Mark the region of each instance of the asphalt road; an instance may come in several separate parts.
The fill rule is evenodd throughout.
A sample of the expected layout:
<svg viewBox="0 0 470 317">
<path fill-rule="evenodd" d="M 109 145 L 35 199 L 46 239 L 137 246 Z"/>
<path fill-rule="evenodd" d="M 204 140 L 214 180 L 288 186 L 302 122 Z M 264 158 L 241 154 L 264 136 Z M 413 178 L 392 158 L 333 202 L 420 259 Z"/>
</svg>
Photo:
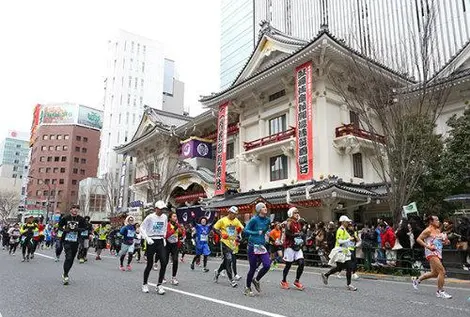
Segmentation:
<svg viewBox="0 0 470 317">
<path fill-rule="evenodd" d="M 328 286 L 323 285 L 318 274 L 311 272 L 305 272 L 302 281 L 306 288 L 303 292 L 295 290 L 281 290 L 278 285 L 281 278 L 281 271 L 270 271 L 262 281 L 263 293 L 252 298 L 243 296 L 243 284 L 236 289 L 230 287 L 226 278 L 220 278 L 218 285 L 213 282 L 213 271 L 218 265 L 218 259 L 209 262 L 210 273 L 204 273 L 199 269 L 191 271 L 188 264 L 180 264 L 178 276 L 181 285 L 166 287 L 167 293 L 163 296 L 156 295 L 154 286 L 149 294 L 141 293 L 141 286 L 144 264 L 134 263 L 133 272 L 122 272 L 118 270 L 118 260 L 107 253 L 102 261 L 96 261 L 89 255 L 90 260 L 85 264 L 75 263 L 70 274 L 71 281 L 69 286 L 63 286 L 61 282 L 62 262 L 54 263 L 51 251 L 40 251 L 30 263 L 20 263 L 20 256 L 9 256 L 7 252 L 0 250 L 0 316 L 7 317 L 28 316 L 32 317 L 57 316 L 91 316 L 95 317 L 108 316 L 157 316 L 163 313 L 165 317 L 206 316 L 270 316 L 274 317 L 289 316 L 356 316 L 367 317 L 388 316 L 470 316 L 470 287 L 463 285 L 454 285 L 447 287 L 447 291 L 453 295 L 453 299 L 447 300 L 435 298 L 435 285 L 422 285 L 418 292 L 414 291 L 409 283 L 386 281 L 358 280 L 353 284 L 360 289 L 356 293 L 345 290 L 345 279 L 331 278 Z M 246 263 L 239 263 L 239 274 L 244 276 L 247 271 Z M 156 283 L 157 271 L 151 271 L 150 283 Z M 293 280 L 295 273 L 291 271 L 289 281 Z"/>
</svg>

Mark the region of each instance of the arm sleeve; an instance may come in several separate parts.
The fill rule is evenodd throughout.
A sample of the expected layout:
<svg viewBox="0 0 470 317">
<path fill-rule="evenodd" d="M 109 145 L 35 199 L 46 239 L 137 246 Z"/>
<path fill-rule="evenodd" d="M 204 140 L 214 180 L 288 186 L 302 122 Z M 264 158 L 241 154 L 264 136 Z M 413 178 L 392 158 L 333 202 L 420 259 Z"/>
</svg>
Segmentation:
<svg viewBox="0 0 470 317">
<path fill-rule="evenodd" d="M 149 224 L 148 216 L 147 216 L 142 223 L 140 227 L 140 229 L 141 235 L 143 239 L 147 239 L 148 237 L 147 232 L 148 222 Z"/>
<path fill-rule="evenodd" d="M 244 228 L 244 232 L 249 235 L 255 235 L 259 233 L 253 230 L 253 226 L 254 222 L 253 220 L 254 219 L 250 220 L 246 226 L 246 228 Z"/>
<path fill-rule="evenodd" d="M 340 246 L 343 244 L 345 244 L 349 239 L 348 240 L 346 233 L 345 235 L 345 230 L 341 229 L 338 229 L 336 235 L 336 240 Z"/>
</svg>

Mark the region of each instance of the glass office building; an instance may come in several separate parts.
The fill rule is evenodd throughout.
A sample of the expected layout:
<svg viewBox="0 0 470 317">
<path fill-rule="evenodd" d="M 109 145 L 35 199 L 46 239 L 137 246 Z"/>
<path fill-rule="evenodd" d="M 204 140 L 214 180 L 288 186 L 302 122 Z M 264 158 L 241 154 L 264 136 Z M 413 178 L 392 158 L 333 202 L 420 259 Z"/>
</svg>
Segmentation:
<svg viewBox="0 0 470 317">
<path fill-rule="evenodd" d="M 25 168 L 28 163 L 29 143 L 28 138 L 26 140 L 27 134 L 18 133 L 14 131 L 10 131 L 7 137 L 1 142 L 0 147 L 0 177 L 13 178 L 22 178 Z"/>
</svg>

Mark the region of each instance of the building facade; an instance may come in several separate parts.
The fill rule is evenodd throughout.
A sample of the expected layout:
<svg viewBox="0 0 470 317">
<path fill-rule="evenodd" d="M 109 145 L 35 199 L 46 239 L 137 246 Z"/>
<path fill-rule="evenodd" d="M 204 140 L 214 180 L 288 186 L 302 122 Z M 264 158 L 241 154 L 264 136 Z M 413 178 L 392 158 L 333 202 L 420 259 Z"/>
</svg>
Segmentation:
<svg viewBox="0 0 470 317">
<path fill-rule="evenodd" d="M 221 46 L 221 88 L 226 88 L 233 81 L 248 59 L 261 27 L 260 22 L 266 21 L 284 33 L 296 37 L 307 40 L 313 39 L 325 25 L 339 39 L 344 40 L 347 45 L 401 72 L 410 74 L 418 78 L 423 76 L 416 67 L 413 53 L 418 49 L 420 36 L 428 24 L 432 29 L 429 49 L 435 52 L 431 73 L 435 73 L 444 64 L 470 39 L 470 0 L 458 0 L 454 1 L 440 0 L 411 1 L 407 0 L 272 0 L 251 0 L 253 1 L 236 1 L 240 4 L 230 4 L 235 1 L 228 1 L 222 7 Z M 251 18 L 250 23 L 241 23 L 235 18 L 228 18 L 239 5 L 243 4 L 243 15 Z M 239 48 L 236 59 L 229 54 Z M 232 51 L 225 53 L 227 47 L 233 47 Z M 249 50 L 240 48 L 251 45 Z M 237 43 L 237 38 L 243 38 L 241 42 Z M 248 30 L 249 24 L 253 28 Z"/>
<path fill-rule="evenodd" d="M 79 183 L 79 187 L 78 202 L 80 206 L 81 214 L 84 216 L 89 216 L 92 222 L 97 222 L 106 221 L 108 216 L 106 213 L 108 201 L 109 193 L 107 184 L 106 180 L 94 177 L 87 177 L 89 178 L 82 179 Z"/>
<path fill-rule="evenodd" d="M 70 205 L 78 202 L 79 182 L 83 179 L 96 176 L 98 165 L 98 154 L 100 146 L 100 129 L 102 125 L 102 112 L 98 110 L 73 104 L 55 104 L 53 105 L 39 105 L 39 112 L 35 111 L 36 116 L 33 121 L 31 140 L 31 156 L 28 178 L 26 212 L 46 215 L 45 211 L 54 212 L 58 210 L 64 212 L 68 211 Z"/>
<path fill-rule="evenodd" d="M 101 136 L 101 147 L 99 157 L 99 167 L 98 176 L 103 177 L 108 174 L 116 178 L 114 183 L 119 184 L 122 177 L 129 186 L 128 177 L 132 172 L 132 167 L 123 156 L 119 156 L 112 150 L 116 146 L 129 142 L 133 137 L 142 117 L 145 106 L 157 109 L 161 109 L 183 115 L 184 89 L 184 84 L 177 79 L 174 61 L 164 59 L 162 45 L 153 40 L 121 30 L 108 44 L 108 64 L 105 85 L 105 94 L 103 102 L 104 118 L 103 128 Z M 126 207 L 128 201 L 132 199 L 131 192 L 125 191 L 122 207 Z M 122 175 L 122 171 L 126 171 L 126 175 Z"/>
<path fill-rule="evenodd" d="M 15 178 L 22 179 L 23 173 L 28 163 L 29 143 L 29 134 L 11 130 L 9 131 L 7 136 L 0 145 L 0 177 L 5 178 Z"/>
</svg>

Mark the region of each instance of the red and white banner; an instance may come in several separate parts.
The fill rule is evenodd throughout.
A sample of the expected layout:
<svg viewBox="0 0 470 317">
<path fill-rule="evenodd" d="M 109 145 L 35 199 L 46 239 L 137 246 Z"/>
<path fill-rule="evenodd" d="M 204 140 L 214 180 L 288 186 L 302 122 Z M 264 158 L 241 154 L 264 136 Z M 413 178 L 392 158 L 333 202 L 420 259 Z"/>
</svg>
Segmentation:
<svg viewBox="0 0 470 317">
<path fill-rule="evenodd" d="M 217 131 L 217 141 L 215 167 L 215 195 L 221 195 L 225 193 L 226 183 L 226 159 L 227 139 L 228 117 L 228 107 L 229 103 L 228 102 L 219 106 L 218 122 Z"/>
<path fill-rule="evenodd" d="M 297 180 L 301 181 L 313 179 L 313 142 L 312 119 L 312 62 L 308 62 L 296 68 L 295 72 L 296 104 L 296 110 L 297 130 L 296 128 L 297 144 L 296 162 L 297 168 Z"/>
</svg>

